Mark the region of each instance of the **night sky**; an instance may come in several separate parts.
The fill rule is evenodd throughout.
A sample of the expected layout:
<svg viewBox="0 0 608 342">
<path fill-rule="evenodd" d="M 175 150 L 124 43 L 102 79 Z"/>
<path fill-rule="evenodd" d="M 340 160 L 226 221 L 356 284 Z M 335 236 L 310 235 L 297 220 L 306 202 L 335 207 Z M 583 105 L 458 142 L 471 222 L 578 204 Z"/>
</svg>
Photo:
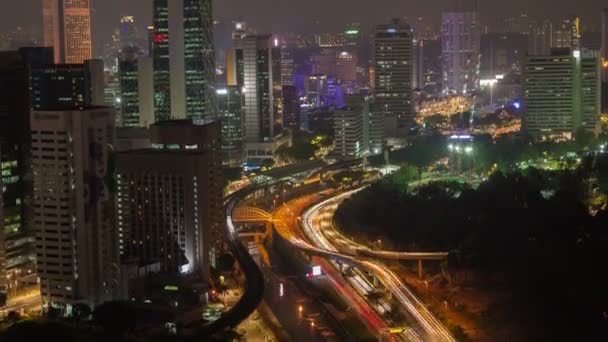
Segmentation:
<svg viewBox="0 0 608 342">
<path fill-rule="evenodd" d="M 396 15 L 411 18 L 422 16 L 428 24 L 437 27 L 441 10 L 455 0 L 215 0 L 216 18 L 243 18 L 260 31 L 269 32 L 285 31 L 300 32 L 311 32 L 342 29 L 346 22 L 360 22 L 365 25 L 381 22 Z M 555 19 L 570 14 L 581 15 L 583 27 L 592 29 L 599 25 L 599 12 L 603 6 L 608 7 L 607 0 L 585 0 L 567 1 L 545 0 L 481 0 L 482 23 L 492 25 L 499 18 L 526 12 L 532 16 Z M 94 40 L 107 40 L 110 33 L 118 24 L 120 17 L 124 15 L 134 15 L 143 28 L 151 21 L 151 0 L 91 0 L 95 10 L 93 22 Z M 0 30 L 11 29 L 18 25 L 28 28 L 38 28 L 41 21 L 41 0 L 2 0 L 3 6 L 0 16 Z"/>
</svg>

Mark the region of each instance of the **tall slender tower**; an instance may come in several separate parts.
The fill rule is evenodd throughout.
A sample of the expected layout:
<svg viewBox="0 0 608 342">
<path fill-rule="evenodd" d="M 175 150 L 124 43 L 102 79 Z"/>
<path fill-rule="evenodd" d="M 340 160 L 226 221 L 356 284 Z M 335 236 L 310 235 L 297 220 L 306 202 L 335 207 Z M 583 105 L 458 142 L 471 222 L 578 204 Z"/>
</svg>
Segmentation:
<svg viewBox="0 0 608 342">
<path fill-rule="evenodd" d="M 90 0 L 43 0 L 43 19 L 44 41 L 45 46 L 53 46 L 55 53 L 55 63 L 82 64 L 84 61 L 92 58 L 92 53 L 90 7 Z"/>
<path fill-rule="evenodd" d="M 170 74 L 169 45 L 169 17 L 168 0 L 154 0 L 153 9 L 153 57 L 154 91 L 154 108 L 155 114 L 154 116 L 156 121 L 166 120 L 171 118 Z"/>
<path fill-rule="evenodd" d="M 608 8 L 604 8 L 602 11 L 601 20 L 601 47 L 602 69 L 602 82 L 608 82 Z"/>
<path fill-rule="evenodd" d="M 212 0 L 184 0 L 184 39 L 186 98 L 186 117 L 196 119 L 211 119 L 216 118 L 214 85 L 215 65 L 213 30 L 213 21 Z"/>
<path fill-rule="evenodd" d="M 172 118 L 212 119 L 216 117 L 214 82 L 215 68 L 215 58 L 214 54 L 212 0 L 154 0 L 153 19 L 154 26 L 153 45 L 155 109 L 155 120 L 160 121 Z"/>
<path fill-rule="evenodd" d="M 377 25 L 375 29 L 374 44 L 374 64 L 375 102 L 376 108 L 382 108 L 386 116 L 391 120 L 396 120 L 399 133 L 395 130 L 394 125 L 390 125 L 392 130 L 386 132 L 386 136 L 397 136 L 408 129 L 414 118 L 414 103 L 413 99 L 414 81 L 414 58 L 413 31 L 410 25 L 402 20 L 395 19 L 389 24 Z"/>
<path fill-rule="evenodd" d="M 478 75 L 480 59 L 480 24 L 479 13 L 476 6 L 471 10 L 467 8 L 471 7 L 461 7 L 463 10 L 442 13 L 442 63 L 443 83 L 444 93 L 449 94 L 470 94 L 478 87 Z"/>
</svg>

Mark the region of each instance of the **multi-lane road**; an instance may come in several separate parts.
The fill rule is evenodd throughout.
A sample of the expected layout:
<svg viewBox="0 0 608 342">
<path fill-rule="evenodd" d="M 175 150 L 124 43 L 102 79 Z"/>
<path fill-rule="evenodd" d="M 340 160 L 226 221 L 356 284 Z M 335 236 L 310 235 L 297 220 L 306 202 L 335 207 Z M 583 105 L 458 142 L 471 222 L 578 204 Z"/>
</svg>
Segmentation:
<svg viewBox="0 0 608 342">
<path fill-rule="evenodd" d="M 425 341 L 456 341 L 451 335 L 449 331 L 426 307 L 404 283 L 399 277 L 380 261 L 356 254 L 357 249 L 367 249 L 367 247 L 359 245 L 340 234 L 333 226 L 333 214 L 328 215 L 328 211 L 335 210 L 336 204 L 353 194 L 351 192 L 331 198 L 311 207 L 303 213 L 301 221 L 302 229 L 316 248 L 327 251 L 331 254 L 336 254 L 343 258 L 350 258 L 367 270 L 372 272 L 393 295 L 414 319 L 418 325 L 419 331 Z M 340 241 L 340 246 L 336 246 L 334 241 Z"/>
</svg>

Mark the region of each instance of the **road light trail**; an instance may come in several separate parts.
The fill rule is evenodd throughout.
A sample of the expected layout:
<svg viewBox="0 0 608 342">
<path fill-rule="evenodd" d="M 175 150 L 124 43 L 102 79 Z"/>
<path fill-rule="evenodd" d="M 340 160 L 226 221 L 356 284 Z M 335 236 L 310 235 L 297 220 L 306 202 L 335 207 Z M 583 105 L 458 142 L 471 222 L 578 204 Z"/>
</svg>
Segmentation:
<svg viewBox="0 0 608 342">
<path fill-rule="evenodd" d="M 355 256 L 351 256 L 360 264 L 373 272 L 378 278 L 393 294 L 425 331 L 428 339 L 432 341 L 456 341 L 445 327 L 424 305 L 401 280 L 397 275 L 380 262 L 371 261 Z M 335 204 L 353 194 L 358 190 L 342 194 L 313 206 L 302 215 L 302 228 L 306 234 L 313 242 L 316 247 L 324 249 L 333 253 L 340 254 L 340 252 L 325 236 L 323 231 L 327 229 L 327 223 L 322 227 L 320 222 L 315 224 L 315 220 L 323 220 L 322 215 L 324 208 Z M 334 229 L 329 229 L 336 234 L 340 234 Z M 343 237 L 342 237 L 342 241 L 350 241 Z M 352 240 L 349 244 L 355 244 Z"/>
</svg>

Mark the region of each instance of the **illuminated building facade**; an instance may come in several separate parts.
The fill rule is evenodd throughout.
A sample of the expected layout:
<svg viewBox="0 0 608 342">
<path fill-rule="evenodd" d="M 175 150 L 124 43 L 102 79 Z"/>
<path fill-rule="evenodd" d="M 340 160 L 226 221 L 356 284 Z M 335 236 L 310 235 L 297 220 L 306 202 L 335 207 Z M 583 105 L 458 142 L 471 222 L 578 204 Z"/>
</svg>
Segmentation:
<svg viewBox="0 0 608 342">
<path fill-rule="evenodd" d="M 194 119 L 212 119 L 216 118 L 215 109 L 215 91 L 214 87 L 215 71 L 215 61 L 213 31 L 213 19 L 212 0 L 183 0 L 184 22 L 184 45 L 186 97 L 186 117 Z"/>
<path fill-rule="evenodd" d="M 445 94 L 454 94 L 465 95 L 470 94 L 478 88 L 479 84 L 480 44 L 480 25 L 479 12 L 474 11 L 450 12 L 446 12 L 442 13 L 442 58 L 443 88 Z"/>
<path fill-rule="evenodd" d="M 168 0 L 154 0 L 153 5 L 153 42 L 154 42 L 152 51 L 154 76 L 154 112 L 155 121 L 167 120 L 171 118 L 171 79 L 170 75 L 169 26 L 169 15 Z"/>
<path fill-rule="evenodd" d="M 91 17 L 90 0 L 43 0 L 43 19 L 44 45 L 54 47 L 55 58 L 55 63 L 81 64 L 86 60 L 92 59 L 91 22 Z"/>
<path fill-rule="evenodd" d="M 6 290 L 21 285 L 36 284 L 34 240 L 29 222 L 29 209 L 27 205 L 31 200 L 30 137 L 30 105 L 31 107 L 29 72 L 31 65 L 47 65 L 53 63 L 53 53 L 51 48 L 24 48 L 17 51 L 0 52 L 0 146 L 1 196 L 0 241 L 0 296 L 6 294 Z M 11 281 L 7 282 L 8 275 Z"/>
<path fill-rule="evenodd" d="M 236 73 L 237 85 L 243 89 L 245 94 L 245 110 L 244 115 L 245 137 L 247 141 L 257 142 L 270 140 L 275 136 L 274 127 L 274 121 L 275 110 L 274 99 L 273 50 L 271 35 L 247 35 L 238 37 L 234 41 Z"/>
<path fill-rule="evenodd" d="M 176 120 L 157 123 L 151 126 L 152 149 L 137 150 L 119 153 L 117 157 L 117 184 L 118 224 L 121 259 L 160 262 L 164 271 L 200 274 L 203 280 L 209 279 L 209 265 L 216 266 L 216 258 L 221 251 L 223 238 L 222 188 L 223 180 L 221 161 L 221 128 L 219 122 L 193 122 L 189 120 Z"/>
<path fill-rule="evenodd" d="M 245 98 L 242 90 L 237 86 L 229 86 L 223 89 L 216 89 L 217 97 L 218 113 L 221 120 L 222 128 L 222 142 L 223 164 L 233 167 L 240 167 L 243 163 L 244 153 L 243 149 L 244 139 L 243 111 L 245 102 Z"/>
<path fill-rule="evenodd" d="M 213 34 L 213 17 L 211 0 L 154 0 L 153 16 L 154 42 L 152 49 L 152 54 L 154 62 L 154 87 L 155 121 L 164 121 L 172 118 L 176 119 L 191 118 L 196 120 L 201 119 L 215 119 L 215 92 L 214 88 L 215 68 L 215 60 Z"/>
<path fill-rule="evenodd" d="M 105 101 L 104 88 L 104 79 L 103 62 L 100 60 L 89 60 L 82 64 L 66 64 L 36 65 L 32 66 L 30 78 L 32 95 L 31 98 L 31 105 L 34 110 L 55 110 L 72 109 L 83 106 L 95 106 L 104 105 Z"/>
<path fill-rule="evenodd" d="M 580 19 L 577 17 L 571 17 L 563 20 L 558 24 L 554 26 L 554 29 L 552 39 L 552 48 L 568 48 L 572 50 L 576 50 L 580 49 L 580 41 L 581 37 L 580 32 Z"/>
<path fill-rule="evenodd" d="M 395 19 L 389 24 L 377 25 L 375 29 L 374 46 L 374 86 L 375 102 L 384 108 L 387 116 L 395 118 L 402 131 L 406 130 L 413 121 L 414 117 L 414 55 L 413 32 L 411 26 L 400 19 Z"/>
<path fill-rule="evenodd" d="M 560 140 L 573 138 L 575 133 L 582 129 L 597 135 L 600 111 L 600 67 L 599 56 L 596 51 L 560 49 L 554 49 L 552 55 L 546 56 L 527 56 L 524 72 L 524 87 L 525 113 L 523 121 L 523 128 L 528 136 L 535 140 Z"/>
</svg>

